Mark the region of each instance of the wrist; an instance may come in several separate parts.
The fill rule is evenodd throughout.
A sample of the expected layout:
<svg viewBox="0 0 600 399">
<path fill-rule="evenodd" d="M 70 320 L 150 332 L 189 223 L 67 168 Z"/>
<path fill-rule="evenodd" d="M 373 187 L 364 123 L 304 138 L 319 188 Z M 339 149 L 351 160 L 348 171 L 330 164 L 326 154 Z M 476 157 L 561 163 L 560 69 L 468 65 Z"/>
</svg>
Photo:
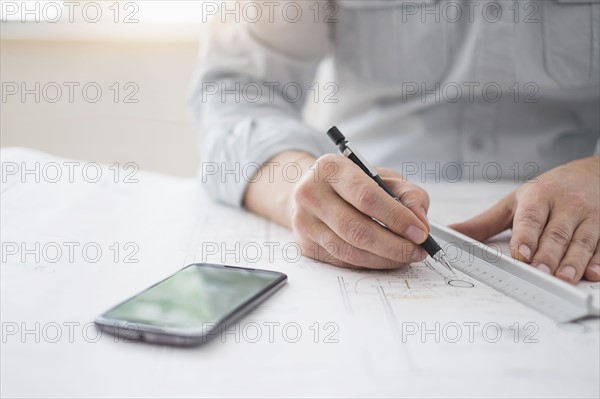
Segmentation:
<svg viewBox="0 0 600 399">
<path fill-rule="evenodd" d="M 265 163 L 259 172 L 262 177 L 249 183 L 244 198 L 244 206 L 249 210 L 272 220 L 287 227 L 291 227 L 291 218 L 293 203 L 293 193 L 294 189 L 301 179 L 310 169 L 316 159 L 313 155 L 302 151 L 286 151 L 275 156 Z"/>
</svg>

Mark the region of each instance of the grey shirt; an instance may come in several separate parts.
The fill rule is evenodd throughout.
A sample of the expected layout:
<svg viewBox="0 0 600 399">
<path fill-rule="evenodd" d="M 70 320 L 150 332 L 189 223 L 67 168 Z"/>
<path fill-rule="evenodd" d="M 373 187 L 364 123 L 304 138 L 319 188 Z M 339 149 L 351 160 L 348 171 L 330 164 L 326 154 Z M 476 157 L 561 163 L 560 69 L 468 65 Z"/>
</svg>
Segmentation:
<svg viewBox="0 0 600 399">
<path fill-rule="evenodd" d="M 374 0 L 325 2 L 245 2 L 217 12 L 202 34 L 198 75 L 190 103 L 197 119 L 202 155 L 202 180 L 210 195 L 219 200 L 239 207 L 249 180 L 258 166 L 284 150 L 304 150 L 317 156 L 336 150 L 324 134 L 330 125 L 336 124 L 373 164 L 394 168 L 414 181 L 498 180 L 506 178 L 520 183 L 562 163 L 597 153 L 600 130 L 600 0 L 490 1 L 439 1 Z"/>
</svg>

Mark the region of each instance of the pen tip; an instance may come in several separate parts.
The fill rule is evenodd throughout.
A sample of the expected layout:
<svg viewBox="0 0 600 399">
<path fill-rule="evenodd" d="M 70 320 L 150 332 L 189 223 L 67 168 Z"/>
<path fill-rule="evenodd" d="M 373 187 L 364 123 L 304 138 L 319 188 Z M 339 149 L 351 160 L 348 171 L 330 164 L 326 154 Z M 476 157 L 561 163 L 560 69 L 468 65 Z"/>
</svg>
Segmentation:
<svg viewBox="0 0 600 399">
<path fill-rule="evenodd" d="M 442 264 L 455 275 L 456 274 L 451 264 L 448 260 L 445 255 L 442 255 L 440 258 Z"/>
</svg>

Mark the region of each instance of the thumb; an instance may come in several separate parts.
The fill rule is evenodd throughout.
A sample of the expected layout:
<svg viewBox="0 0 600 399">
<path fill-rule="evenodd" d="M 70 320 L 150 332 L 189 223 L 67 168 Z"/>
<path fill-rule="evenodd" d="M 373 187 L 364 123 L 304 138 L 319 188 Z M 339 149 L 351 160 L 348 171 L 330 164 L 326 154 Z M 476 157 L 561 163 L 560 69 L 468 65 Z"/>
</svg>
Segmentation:
<svg viewBox="0 0 600 399">
<path fill-rule="evenodd" d="M 478 241 L 483 241 L 509 228 L 512 224 L 514 212 L 515 194 L 511 193 L 486 211 L 470 219 L 463 222 L 453 224 L 448 226 Z"/>
</svg>

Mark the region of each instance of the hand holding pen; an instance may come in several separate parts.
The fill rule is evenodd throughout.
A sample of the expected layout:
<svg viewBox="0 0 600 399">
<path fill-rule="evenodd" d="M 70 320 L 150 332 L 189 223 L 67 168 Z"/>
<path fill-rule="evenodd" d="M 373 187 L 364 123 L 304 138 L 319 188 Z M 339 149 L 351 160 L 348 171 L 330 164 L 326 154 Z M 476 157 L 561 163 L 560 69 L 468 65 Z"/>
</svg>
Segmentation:
<svg viewBox="0 0 600 399">
<path fill-rule="evenodd" d="M 380 187 L 384 191 L 398 203 L 402 204 L 401 200 L 392 189 L 388 187 L 380 176 L 378 171 L 369 164 L 366 160 L 349 142 L 336 126 L 334 126 L 328 130 L 328 136 L 338 147 L 342 154 L 354 163 Z M 453 272 L 452 268 L 448 260 L 446 255 L 440 246 L 431 235 L 427 235 L 426 241 L 416 241 L 432 258 L 443 265 L 449 270 Z"/>
<path fill-rule="evenodd" d="M 295 183 L 279 181 L 274 184 L 260 181 L 250 187 L 246 203 L 249 208 L 260 214 L 274 214 L 274 209 L 285 208 L 291 211 L 275 213 L 280 223 L 291 227 L 304 255 L 339 266 L 378 269 L 395 269 L 427 258 L 427 252 L 417 244 L 427 241 L 429 228 L 426 213 L 429 206 L 429 198 L 424 190 L 404 179 L 399 173 L 389 170 L 380 170 L 380 176 L 401 201 L 400 204 L 382 189 L 351 160 L 341 155 L 327 154 L 317 160 L 308 153 L 290 151 L 279 155 L 271 160 L 275 164 L 283 165 L 292 161 L 303 168 L 302 180 Z M 266 208 L 265 195 L 274 198 Z M 385 227 L 373 220 L 383 223 Z"/>
</svg>

